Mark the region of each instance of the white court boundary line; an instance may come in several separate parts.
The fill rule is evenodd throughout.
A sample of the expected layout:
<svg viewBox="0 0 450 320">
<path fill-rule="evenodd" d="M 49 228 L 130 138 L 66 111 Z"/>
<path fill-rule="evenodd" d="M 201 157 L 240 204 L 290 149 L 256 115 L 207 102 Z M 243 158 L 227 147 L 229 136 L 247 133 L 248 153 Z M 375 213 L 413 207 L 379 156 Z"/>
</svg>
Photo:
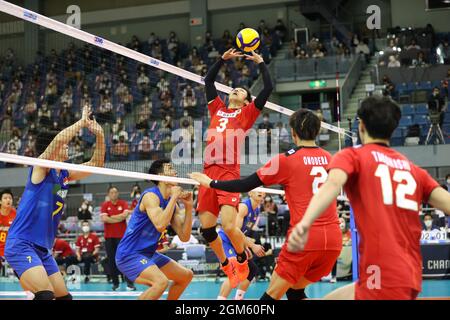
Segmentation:
<svg viewBox="0 0 450 320">
<path fill-rule="evenodd" d="M 123 177 L 131 178 L 141 180 L 151 180 L 184 184 L 195 185 L 199 185 L 199 183 L 192 179 L 149 174 L 137 172 L 120 170 L 107 168 L 90 166 L 55 161 L 10 154 L 1 152 L 0 153 L 0 161 L 24 165 L 58 169 L 63 170 L 69 170 L 94 174 Z M 258 191 L 273 194 L 284 195 L 284 191 L 275 189 L 265 188 L 256 188 L 255 191 Z"/>
<path fill-rule="evenodd" d="M 0 10 L 6 13 L 36 24 L 72 37 L 79 40 L 83 41 L 119 54 L 140 62 L 185 78 L 198 83 L 204 85 L 204 78 L 186 70 L 177 67 L 152 57 L 138 52 L 97 36 L 73 27 L 35 12 L 10 3 L 4 0 L 0 0 Z M 265 107 L 267 108 L 289 116 L 295 111 L 267 101 Z M 322 122 L 321 126 L 325 129 L 351 137 L 352 135 L 344 129 Z M 225 93 L 230 93 L 232 88 L 216 82 L 215 85 L 218 90 Z"/>
</svg>

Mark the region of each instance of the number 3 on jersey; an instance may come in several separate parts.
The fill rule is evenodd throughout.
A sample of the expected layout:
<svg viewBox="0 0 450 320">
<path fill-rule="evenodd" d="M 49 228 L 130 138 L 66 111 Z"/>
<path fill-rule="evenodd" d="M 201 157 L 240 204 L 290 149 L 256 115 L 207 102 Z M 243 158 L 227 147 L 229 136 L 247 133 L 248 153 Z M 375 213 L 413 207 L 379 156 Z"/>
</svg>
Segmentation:
<svg viewBox="0 0 450 320">
<path fill-rule="evenodd" d="M 391 178 L 388 166 L 384 164 L 379 164 L 375 173 L 375 176 L 380 178 L 381 182 L 383 201 L 384 205 L 391 205 L 394 203 L 393 198 L 393 191 L 392 180 L 398 183 L 397 187 L 395 191 L 395 203 L 397 207 L 404 209 L 416 211 L 418 210 L 418 203 L 412 200 L 406 199 L 406 195 L 413 196 L 417 188 L 417 184 L 414 178 L 409 171 L 395 170 L 391 180 Z"/>
<path fill-rule="evenodd" d="M 321 184 L 325 183 L 326 180 L 328 175 L 327 172 L 324 167 L 318 166 L 313 166 L 311 170 L 310 175 L 315 177 L 313 181 L 312 186 L 313 194 L 315 194 L 318 192 L 319 188 L 319 184 Z"/>
<path fill-rule="evenodd" d="M 219 121 L 220 125 L 216 127 L 217 132 L 221 133 L 224 132 L 228 123 L 229 119 L 225 118 L 220 118 Z"/>
</svg>

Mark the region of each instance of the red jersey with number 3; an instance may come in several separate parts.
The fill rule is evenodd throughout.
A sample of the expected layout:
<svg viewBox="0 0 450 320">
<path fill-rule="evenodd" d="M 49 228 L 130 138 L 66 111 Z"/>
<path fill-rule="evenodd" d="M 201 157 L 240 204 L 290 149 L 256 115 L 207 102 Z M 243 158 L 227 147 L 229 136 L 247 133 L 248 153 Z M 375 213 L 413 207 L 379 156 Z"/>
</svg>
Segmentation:
<svg viewBox="0 0 450 320">
<path fill-rule="evenodd" d="M 347 173 L 348 179 L 345 185 L 345 190 L 353 208 L 357 229 L 360 236 L 359 247 L 359 284 L 368 289 L 382 289 L 392 287 L 412 288 L 420 292 L 422 279 L 422 260 L 420 247 L 421 225 L 419 217 L 419 211 L 423 202 L 427 202 L 432 191 L 439 185 L 427 172 L 411 163 L 405 156 L 383 144 L 367 144 L 363 146 L 345 149 L 335 155 L 329 165 L 329 169 L 340 169 Z"/>
<path fill-rule="evenodd" d="M 258 176 L 265 186 L 277 184 L 284 186 L 286 197 L 290 212 L 290 223 L 288 233 L 288 237 L 292 229 L 303 217 L 311 199 L 321 185 L 327 180 L 327 167 L 331 158 L 330 153 L 318 147 L 298 147 L 273 158 L 263 167 L 256 172 Z M 338 228 L 334 228 L 339 224 L 338 218 L 336 201 L 334 201 L 314 223 L 309 233 L 308 241 L 304 250 L 306 251 L 325 250 L 342 250 L 342 236 Z M 336 225 L 328 228 L 329 225 Z"/>
<path fill-rule="evenodd" d="M 255 105 L 253 101 L 240 109 L 229 109 L 218 95 L 215 99 L 208 104 L 208 109 L 210 114 L 211 120 L 207 135 L 207 144 L 204 155 L 205 167 L 206 168 L 212 165 L 217 165 L 230 171 L 240 171 L 240 149 L 245 140 L 247 130 L 251 128 L 260 114 L 260 110 Z"/>
<path fill-rule="evenodd" d="M 9 215 L 4 216 L 0 214 L 0 256 L 3 257 L 4 255 L 4 251 L 6 240 L 8 233 L 10 227 L 16 216 L 16 211 L 13 207 L 12 209 L 11 207 Z"/>
</svg>

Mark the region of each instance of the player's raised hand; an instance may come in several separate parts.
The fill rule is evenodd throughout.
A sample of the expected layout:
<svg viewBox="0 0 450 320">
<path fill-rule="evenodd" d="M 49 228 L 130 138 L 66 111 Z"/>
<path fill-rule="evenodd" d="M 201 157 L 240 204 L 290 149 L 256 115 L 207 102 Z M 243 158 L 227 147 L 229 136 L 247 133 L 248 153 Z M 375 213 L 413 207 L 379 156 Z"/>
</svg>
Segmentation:
<svg viewBox="0 0 450 320">
<path fill-rule="evenodd" d="M 245 55 L 245 57 L 247 60 L 251 60 L 258 64 L 264 62 L 264 60 L 261 55 L 257 54 L 255 51 L 251 51 L 251 55 Z"/>
<path fill-rule="evenodd" d="M 294 228 L 288 240 L 288 251 L 293 252 L 298 252 L 303 250 L 306 244 L 308 237 L 309 230 L 309 226 L 306 225 L 301 222 L 294 227 Z"/>
<path fill-rule="evenodd" d="M 95 119 L 90 120 L 89 118 L 87 127 L 89 130 L 89 131 L 96 135 L 103 133 L 103 129 L 98 123 Z"/>
<path fill-rule="evenodd" d="M 179 197 L 177 198 L 180 199 L 185 206 L 192 206 L 193 204 L 193 192 L 183 191 Z"/>
<path fill-rule="evenodd" d="M 194 172 L 189 175 L 191 179 L 192 179 L 198 182 L 203 186 L 209 188 L 211 183 L 212 179 L 210 178 L 205 174 L 198 172 Z"/>
<path fill-rule="evenodd" d="M 245 55 L 241 53 L 235 49 L 231 48 L 222 54 L 222 59 L 227 60 L 238 57 L 241 57 Z"/>
<path fill-rule="evenodd" d="M 171 189 L 171 197 L 179 198 L 183 191 L 181 187 L 177 186 L 172 186 Z"/>
<path fill-rule="evenodd" d="M 90 119 L 92 115 L 92 111 L 90 106 L 87 104 L 83 107 L 82 112 L 82 116 L 80 121 L 81 121 L 84 127 L 88 127 Z"/>
</svg>

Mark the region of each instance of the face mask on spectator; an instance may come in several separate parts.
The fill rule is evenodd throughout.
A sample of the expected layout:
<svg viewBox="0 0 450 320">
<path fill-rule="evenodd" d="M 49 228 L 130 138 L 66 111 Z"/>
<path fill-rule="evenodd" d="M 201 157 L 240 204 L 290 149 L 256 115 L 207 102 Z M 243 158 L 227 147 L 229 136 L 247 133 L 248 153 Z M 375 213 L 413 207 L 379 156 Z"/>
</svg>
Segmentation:
<svg viewBox="0 0 450 320">
<path fill-rule="evenodd" d="M 87 209 L 87 205 L 83 203 L 81 207 L 83 209 L 81 210 L 86 210 Z"/>
<path fill-rule="evenodd" d="M 450 179 L 448 179 L 447 182 L 448 185 L 450 185 Z"/>
<path fill-rule="evenodd" d="M 141 194 L 137 193 L 135 196 L 136 199 L 139 199 L 141 196 Z"/>
<path fill-rule="evenodd" d="M 432 226 L 432 220 L 428 220 L 424 221 L 424 223 L 427 228 Z"/>
<path fill-rule="evenodd" d="M 84 226 L 83 225 L 82 230 L 84 233 L 89 233 L 90 229 L 90 227 L 88 226 Z"/>
</svg>

